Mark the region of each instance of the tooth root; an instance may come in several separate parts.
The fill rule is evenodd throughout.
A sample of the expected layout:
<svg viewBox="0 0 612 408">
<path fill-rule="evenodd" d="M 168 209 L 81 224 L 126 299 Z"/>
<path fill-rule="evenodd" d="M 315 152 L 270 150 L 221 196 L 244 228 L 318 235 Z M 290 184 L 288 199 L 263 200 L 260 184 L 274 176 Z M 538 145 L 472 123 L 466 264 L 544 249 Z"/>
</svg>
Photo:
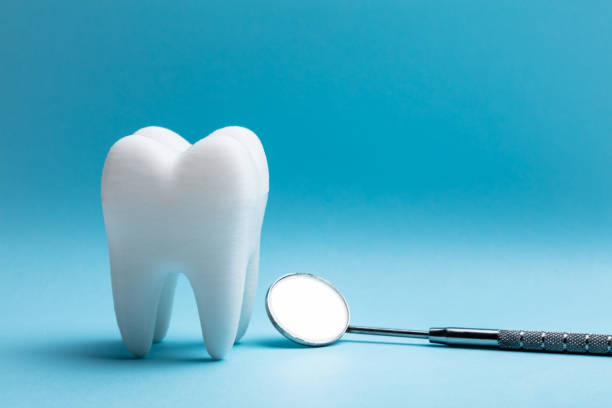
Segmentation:
<svg viewBox="0 0 612 408">
<path fill-rule="evenodd" d="M 247 330 L 252 312 L 256 294 L 258 270 L 259 268 L 259 244 L 257 248 L 251 256 L 247 267 L 242 306 L 235 343 L 239 342 Z"/>
<path fill-rule="evenodd" d="M 114 303 L 117 321 L 124 343 L 130 352 L 139 357 L 145 356 L 151 348 L 155 328 L 157 311 L 162 287 L 164 280 L 162 276 L 154 279 L 148 266 L 131 263 L 115 262 L 111 261 L 111 269 Z M 142 276 L 148 276 L 144 280 Z"/>
<path fill-rule="evenodd" d="M 167 277 L 162 289 L 157 310 L 157 314 L 154 332 L 153 342 L 161 342 L 166 335 L 168 330 L 170 321 L 175 290 L 178 278 L 178 273 L 171 273 Z"/>
<path fill-rule="evenodd" d="M 195 295 L 205 345 L 208 352 L 214 359 L 222 359 L 232 347 L 237 333 L 241 312 L 247 263 L 245 257 L 231 257 L 227 259 L 210 262 L 194 273 L 187 274 Z"/>
</svg>

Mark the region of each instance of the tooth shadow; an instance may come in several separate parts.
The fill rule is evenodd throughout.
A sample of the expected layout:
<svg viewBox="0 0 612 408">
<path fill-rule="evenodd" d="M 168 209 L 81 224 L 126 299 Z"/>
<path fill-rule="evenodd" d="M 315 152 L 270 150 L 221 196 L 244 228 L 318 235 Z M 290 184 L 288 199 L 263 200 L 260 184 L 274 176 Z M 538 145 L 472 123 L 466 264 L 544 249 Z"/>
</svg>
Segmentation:
<svg viewBox="0 0 612 408">
<path fill-rule="evenodd" d="M 202 341 L 173 341 L 154 343 L 148 355 L 142 358 L 133 356 L 126 348 L 122 341 L 118 339 L 86 340 L 48 344 L 34 351 L 46 357 L 58 357 L 62 359 L 68 359 L 86 361 L 126 362 L 131 361 L 144 364 L 160 364 L 172 362 L 195 362 L 199 363 L 206 362 L 218 362 L 209 357 Z"/>
</svg>

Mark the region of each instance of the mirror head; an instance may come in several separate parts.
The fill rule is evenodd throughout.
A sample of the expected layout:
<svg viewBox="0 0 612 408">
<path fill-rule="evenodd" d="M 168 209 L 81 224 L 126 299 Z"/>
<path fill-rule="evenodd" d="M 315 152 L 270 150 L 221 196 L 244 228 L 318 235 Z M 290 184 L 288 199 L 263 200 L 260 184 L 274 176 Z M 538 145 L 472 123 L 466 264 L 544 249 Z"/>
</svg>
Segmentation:
<svg viewBox="0 0 612 408">
<path fill-rule="evenodd" d="M 342 294 L 329 282 L 315 275 L 299 273 L 294 273 L 280 277 L 269 288 L 266 297 L 266 311 L 272 323 L 280 333 L 292 341 L 309 346 L 323 346 L 333 343 L 342 337 L 349 325 L 350 315 L 348 304 Z"/>
</svg>

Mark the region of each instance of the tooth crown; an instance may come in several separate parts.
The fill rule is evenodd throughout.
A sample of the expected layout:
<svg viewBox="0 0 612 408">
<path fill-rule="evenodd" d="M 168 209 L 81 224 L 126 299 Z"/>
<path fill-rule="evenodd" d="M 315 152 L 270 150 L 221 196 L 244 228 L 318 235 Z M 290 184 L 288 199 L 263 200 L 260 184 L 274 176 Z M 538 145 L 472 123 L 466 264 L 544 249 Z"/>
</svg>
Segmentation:
<svg viewBox="0 0 612 408">
<path fill-rule="evenodd" d="M 160 341 L 167 331 L 178 273 L 185 273 L 194 289 L 207 351 L 215 358 L 222 358 L 246 330 L 252 309 L 258 273 L 260 232 L 268 194 L 268 172 L 265 154 L 257 136 L 247 129 L 239 127 L 223 128 L 192 145 L 175 133 L 163 128 L 149 127 L 121 139 L 113 145 L 106 159 L 102 180 L 102 202 L 108 239 L 114 302 L 118 325 L 127 348 L 136 355 L 143 356 L 149 351 L 152 341 Z"/>
</svg>

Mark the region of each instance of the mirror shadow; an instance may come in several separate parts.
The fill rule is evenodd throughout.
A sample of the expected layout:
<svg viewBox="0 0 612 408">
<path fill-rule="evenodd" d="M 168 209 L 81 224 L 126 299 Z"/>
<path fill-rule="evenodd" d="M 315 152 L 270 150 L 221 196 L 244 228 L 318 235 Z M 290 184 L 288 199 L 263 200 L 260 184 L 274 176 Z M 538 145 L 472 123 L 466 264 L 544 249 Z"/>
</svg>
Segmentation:
<svg viewBox="0 0 612 408">
<path fill-rule="evenodd" d="M 312 347 L 305 346 L 294 342 L 287 339 L 283 337 L 272 337 L 270 338 L 266 337 L 264 338 L 256 338 L 243 340 L 235 345 L 239 347 L 258 348 L 292 349 L 306 349 Z"/>
<path fill-rule="evenodd" d="M 374 344 L 383 345 L 404 346 L 427 347 L 436 347 L 434 348 L 444 347 L 443 345 L 437 344 L 419 342 L 403 341 L 384 340 L 356 339 L 342 339 L 338 342 L 349 343 L 353 343 Z"/>
</svg>

